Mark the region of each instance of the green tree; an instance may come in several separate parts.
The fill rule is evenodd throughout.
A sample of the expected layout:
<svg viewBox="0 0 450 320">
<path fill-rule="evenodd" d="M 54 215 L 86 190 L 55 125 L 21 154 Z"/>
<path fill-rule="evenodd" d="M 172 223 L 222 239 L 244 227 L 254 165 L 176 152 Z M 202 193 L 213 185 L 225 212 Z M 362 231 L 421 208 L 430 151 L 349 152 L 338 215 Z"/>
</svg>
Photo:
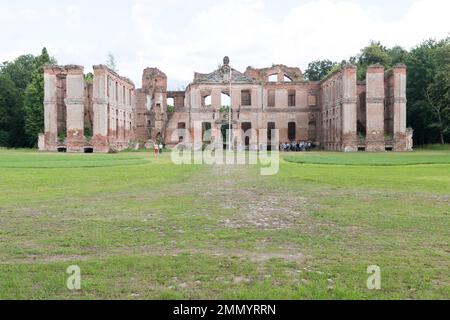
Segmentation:
<svg viewBox="0 0 450 320">
<path fill-rule="evenodd" d="M 28 85 L 31 81 L 35 63 L 36 58 L 32 55 L 23 55 L 19 57 L 12 62 L 4 62 L 0 67 L 2 73 L 8 75 L 14 83 L 18 89 L 24 91 Z"/>
<path fill-rule="evenodd" d="M 37 143 L 38 135 L 44 131 L 44 108 L 43 104 L 44 98 L 44 83 L 43 66 L 46 64 L 53 64 L 55 61 L 49 55 L 45 47 L 42 51 L 41 55 L 36 58 L 31 82 L 27 87 L 24 94 L 24 125 L 26 137 L 26 143 L 28 147 L 35 147 Z"/>
<path fill-rule="evenodd" d="M 22 117 L 20 116 L 22 103 L 20 91 L 8 75 L 0 73 L 0 146 L 7 147 L 19 147 L 22 141 L 21 142 L 22 135 L 21 128 L 23 128 Z"/>
<path fill-rule="evenodd" d="M 406 60 L 406 64 L 408 67 L 407 91 L 408 103 L 407 113 L 408 119 L 408 125 L 414 129 L 415 143 L 420 145 L 424 144 L 435 143 L 442 140 L 441 134 L 445 137 L 445 131 L 449 127 L 445 128 L 445 119 L 446 113 L 445 109 L 441 112 L 437 112 L 436 106 L 441 111 L 445 97 L 445 72 L 448 72 L 448 61 L 445 57 L 450 43 L 450 38 L 440 41 L 428 40 L 411 50 Z M 439 116 L 444 118 L 439 121 Z"/>
<path fill-rule="evenodd" d="M 437 130 L 439 134 L 439 140 L 441 144 L 445 144 L 446 137 L 450 136 L 450 42 L 445 45 L 437 48 L 434 53 L 437 69 L 432 82 L 427 87 L 425 95 L 430 106 L 434 116 L 431 122 L 428 126 Z"/>
<path fill-rule="evenodd" d="M 339 66 L 339 64 L 330 60 L 322 60 L 318 61 L 314 61 L 310 63 L 309 64 L 307 69 L 304 74 L 307 80 L 312 81 L 319 81 L 323 79 L 337 66 Z"/>
<path fill-rule="evenodd" d="M 379 42 L 372 41 L 369 46 L 362 49 L 359 55 L 350 59 L 352 63 L 357 65 L 357 75 L 359 81 L 365 80 L 366 76 L 367 69 L 370 65 L 377 64 L 377 63 L 382 65 L 386 68 L 389 68 L 392 64 L 392 58 L 388 49 Z"/>
</svg>

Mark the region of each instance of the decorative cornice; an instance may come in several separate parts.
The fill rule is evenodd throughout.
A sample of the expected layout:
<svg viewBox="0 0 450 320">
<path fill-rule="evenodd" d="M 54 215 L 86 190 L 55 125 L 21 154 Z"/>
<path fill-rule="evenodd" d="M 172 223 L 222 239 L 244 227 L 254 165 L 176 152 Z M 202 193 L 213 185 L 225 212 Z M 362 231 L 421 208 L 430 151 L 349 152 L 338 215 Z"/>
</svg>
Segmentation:
<svg viewBox="0 0 450 320">
<path fill-rule="evenodd" d="M 342 99 L 342 103 L 345 104 L 357 103 L 357 98 L 355 97 L 345 97 Z"/>
<path fill-rule="evenodd" d="M 66 106 L 71 105 L 84 105 L 84 98 L 80 99 L 81 98 L 66 98 L 64 101 L 66 105 Z"/>
<path fill-rule="evenodd" d="M 381 104 L 383 104 L 385 100 L 385 98 L 383 97 L 366 97 L 366 103 Z"/>
</svg>

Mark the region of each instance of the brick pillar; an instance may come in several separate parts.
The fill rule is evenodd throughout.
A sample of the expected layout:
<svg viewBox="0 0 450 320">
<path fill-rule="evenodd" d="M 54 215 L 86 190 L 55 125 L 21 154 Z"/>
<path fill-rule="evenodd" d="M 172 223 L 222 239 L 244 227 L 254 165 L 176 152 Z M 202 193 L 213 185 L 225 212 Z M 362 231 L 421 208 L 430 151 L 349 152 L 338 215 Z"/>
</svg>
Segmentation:
<svg viewBox="0 0 450 320">
<path fill-rule="evenodd" d="M 394 95 L 393 121 L 394 129 L 394 151 L 408 151 L 408 137 L 406 125 L 406 105 L 407 101 L 406 94 L 406 89 L 407 69 L 405 65 L 401 64 L 395 66 L 392 70 L 394 79 L 394 85 L 393 89 Z"/>
<path fill-rule="evenodd" d="M 367 130 L 366 137 L 366 151 L 375 152 L 385 152 L 384 121 L 384 100 L 385 102 L 384 67 L 380 64 L 371 65 L 367 70 L 366 85 L 366 126 Z"/>
<path fill-rule="evenodd" d="M 84 69 L 80 66 L 67 66 L 67 95 L 65 101 L 67 112 L 67 152 L 84 152 L 85 137 L 84 136 L 84 108 L 85 110 L 84 101 L 85 103 L 84 94 Z"/>
<path fill-rule="evenodd" d="M 52 66 L 46 66 L 44 69 L 44 124 L 45 128 L 44 135 L 44 143 L 40 147 L 40 151 L 55 151 L 57 146 L 58 133 L 57 112 L 57 77 Z"/>
<path fill-rule="evenodd" d="M 342 78 L 343 86 L 342 120 L 342 151 L 349 152 L 354 152 L 358 150 L 357 143 L 357 84 L 356 67 L 348 64 L 344 66 Z"/>
<path fill-rule="evenodd" d="M 107 85 L 108 87 L 107 71 L 105 67 L 101 66 L 94 66 L 94 77 L 93 100 L 93 138 L 92 140 L 94 148 L 94 152 L 108 152 L 109 148 L 108 133 L 109 128 L 108 125 L 108 98 L 107 94 L 108 90 Z"/>
</svg>

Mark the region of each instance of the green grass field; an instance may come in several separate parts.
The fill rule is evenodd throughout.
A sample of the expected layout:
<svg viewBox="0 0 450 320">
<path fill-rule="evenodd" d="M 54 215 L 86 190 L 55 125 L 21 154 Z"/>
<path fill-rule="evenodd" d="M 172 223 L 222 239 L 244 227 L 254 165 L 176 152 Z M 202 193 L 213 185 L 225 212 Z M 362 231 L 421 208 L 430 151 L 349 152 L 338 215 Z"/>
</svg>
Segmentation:
<svg viewBox="0 0 450 320">
<path fill-rule="evenodd" d="M 31 151 L 0 150 L 0 299 L 450 299 L 450 150 L 446 148 L 430 148 L 410 153 L 354 154 L 332 153 L 282 154 L 279 175 L 262 177 L 257 166 L 172 165 L 168 152 L 156 160 L 150 153 L 124 153 L 109 155 L 48 154 Z M 71 265 L 79 265 L 82 276 L 82 291 L 69 291 L 66 287 L 66 268 Z M 382 290 L 368 291 L 366 268 L 371 265 L 379 265 L 382 275 Z"/>
</svg>

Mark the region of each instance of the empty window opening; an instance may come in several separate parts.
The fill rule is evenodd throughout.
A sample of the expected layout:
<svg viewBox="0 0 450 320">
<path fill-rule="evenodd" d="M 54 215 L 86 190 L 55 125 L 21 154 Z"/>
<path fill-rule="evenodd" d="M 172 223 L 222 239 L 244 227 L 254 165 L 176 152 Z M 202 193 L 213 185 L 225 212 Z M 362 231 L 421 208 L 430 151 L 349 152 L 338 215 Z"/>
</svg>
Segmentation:
<svg viewBox="0 0 450 320">
<path fill-rule="evenodd" d="M 202 125 L 202 132 L 203 142 L 210 142 L 211 140 L 211 129 L 212 127 L 210 122 L 203 122 Z"/>
<path fill-rule="evenodd" d="M 291 107 L 295 107 L 296 105 L 296 91 L 294 90 L 289 90 L 288 95 L 288 106 Z"/>
<path fill-rule="evenodd" d="M 284 82 L 292 82 L 292 79 L 286 75 L 284 75 Z"/>
<path fill-rule="evenodd" d="M 268 107 L 275 107 L 275 90 L 268 90 Z"/>
<path fill-rule="evenodd" d="M 250 146 L 250 142 L 252 135 L 251 128 L 252 130 L 252 124 L 249 122 L 243 122 L 241 126 L 242 130 L 244 134 L 244 144 L 246 148 L 246 150 L 248 150 Z"/>
<path fill-rule="evenodd" d="M 176 105 L 175 104 L 174 98 L 167 98 L 167 106 L 168 108 L 172 108 Z"/>
<path fill-rule="evenodd" d="M 58 147 L 57 150 L 59 153 L 66 153 L 67 152 L 67 148 L 65 147 Z"/>
<path fill-rule="evenodd" d="M 183 142 L 185 140 L 186 130 L 186 124 L 185 122 L 181 122 L 177 124 L 178 137 L 179 143 Z"/>
<path fill-rule="evenodd" d="M 275 122 L 269 122 L 267 126 L 268 127 L 267 130 L 268 130 L 267 135 L 268 142 L 271 142 L 274 132 L 271 132 L 276 129 L 276 127 Z"/>
<path fill-rule="evenodd" d="M 84 153 L 94 153 L 94 151 L 93 147 L 85 147 L 84 149 Z"/>
<path fill-rule="evenodd" d="M 252 105 L 251 96 L 251 91 L 249 90 L 243 90 L 241 93 L 241 105 L 244 106 L 250 106 Z"/>
<path fill-rule="evenodd" d="M 295 141 L 296 139 L 296 123 L 294 122 L 289 122 L 288 125 L 288 137 L 289 141 Z"/>
<path fill-rule="evenodd" d="M 268 82 L 278 82 L 278 75 L 276 74 L 272 74 L 274 75 L 269 75 L 268 78 Z"/>
<path fill-rule="evenodd" d="M 209 96 L 204 96 L 203 99 L 202 103 L 203 107 L 211 107 L 212 105 L 212 100 L 211 95 L 207 95 Z"/>
<path fill-rule="evenodd" d="M 225 93 L 221 93 L 221 107 L 226 108 L 230 107 L 231 105 L 231 100 L 229 95 Z"/>
</svg>

